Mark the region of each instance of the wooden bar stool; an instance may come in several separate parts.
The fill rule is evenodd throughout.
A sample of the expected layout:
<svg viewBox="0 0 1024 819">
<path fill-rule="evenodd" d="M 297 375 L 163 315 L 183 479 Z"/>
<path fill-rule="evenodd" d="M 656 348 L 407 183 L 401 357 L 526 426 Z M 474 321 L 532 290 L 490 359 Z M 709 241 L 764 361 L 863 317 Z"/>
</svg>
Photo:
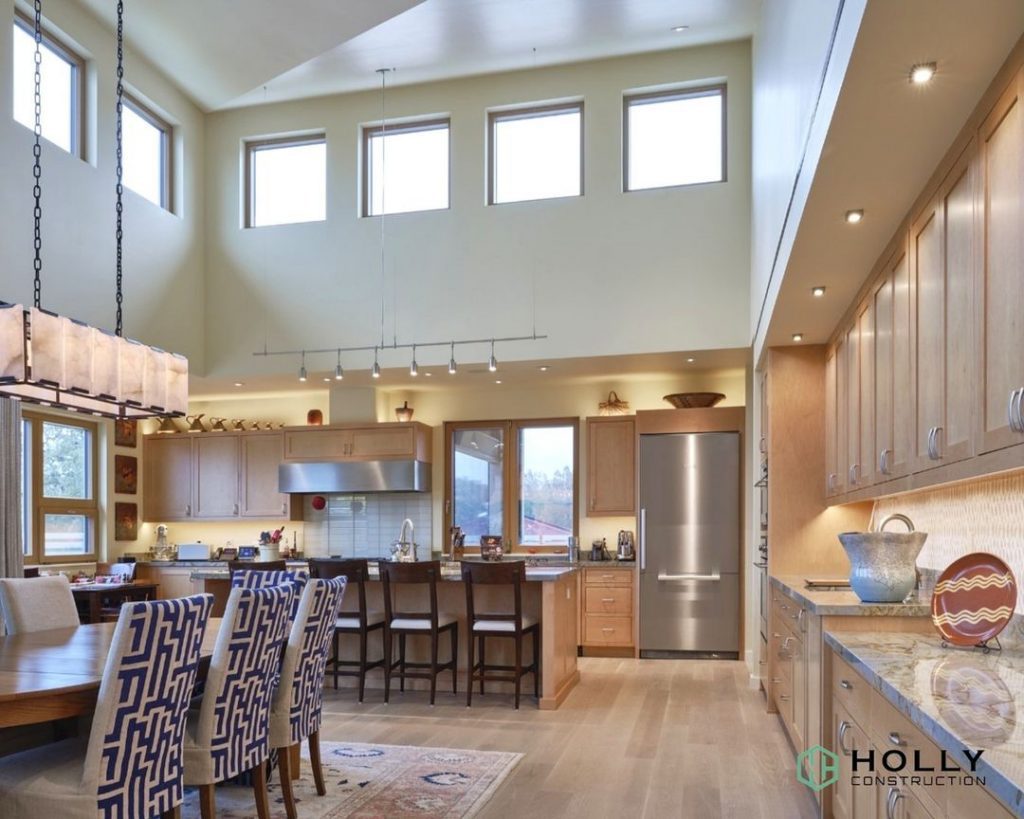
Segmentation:
<svg viewBox="0 0 1024 819">
<path fill-rule="evenodd" d="M 333 672 L 334 688 L 338 689 L 338 676 L 353 676 L 358 678 L 358 701 L 363 703 L 366 674 L 369 670 L 384 666 L 385 658 L 383 651 L 383 633 L 385 617 L 383 612 L 368 611 L 366 596 L 366 584 L 369 579 L 368 561 L 364 559 L 313 559 L 309 561 L 311 577 L 321 579 L 331 579 L 343 576 L 347 578 L 349 589 L 356 587 L 358 600 L 358 609 L 352 612 L 344 611 L 340 612 L 335 625 L 333 657 L 328 660 L 328 670 Z M 340 641 L 341 635 L 354 635 L 359 637 L 359 660 L 340 660 Z M 367 648 L 369 632 L 382 630 L 382 654 L 379 660 L 367 661 Z"/>
<path fill-rule="evenodd" d="M 515 690 L 515 708 L 519 710 L 521 682 L 523 676 L 530 673 L 534 674 L 534 696 L 539 699 L 540 624 L 536 618 L 522 615 L 522 587 L 525 580 L 525 564 L 521 561 L 506 563 L 462 563 L 462 577 L 465 585 L 467 598 L 468 648 L 467 707 L 471 706 L 473 682 L 479 680 L 481 695 L 485 693 L 484 685 L 486 680 L 514 682 Z M 476 609 L 475 586 L 512 586 L 513 611 L 509 613 L 478 613 Z M 512 638 L 515 642 L 515 665 L 486 665 L 486 641 L 488 637 Z M 522 663 L 523 638 L 527 634 L 533 635 L 533 663 L 525 668 Z M 474 636 L 479 646 L 480 661 L 476 664 L 474 652 Z"/>
<path fill-rule="evenodd" d="M 397 670 L 400 682 L 400 690 L 404 692 L 406 678 L 430 679 L 430 705 L 435 703 L 437 675 L 444 670 L 452 670 L 452 691 L 457 694 L 458 630 L 455 615 L 438 612 L 437 585 L 440 574 L 440 561 L 409 563 L 396 563 L 380 561 L 380 574 L 383 584 L 386 623 L 384 635 L 385 649 L 385 704 L 389 701 L 391 676 Z M 429 593 L 429 612 L 411 612 L 396 610 L 397 599 L 391 595 L 398 590 L 395 585 L 427 585 Z M 406 639 L 408 635 L 430 637 L 431 659 L 430 663 L 406 662 Z M 439 634 L 447 631 L 451 634 L 451 660 L 443 664 L 438 663 Z M 399 640 L 399 660 L 393 661 L 393 639 L 396 635 Z"/>
</svg>

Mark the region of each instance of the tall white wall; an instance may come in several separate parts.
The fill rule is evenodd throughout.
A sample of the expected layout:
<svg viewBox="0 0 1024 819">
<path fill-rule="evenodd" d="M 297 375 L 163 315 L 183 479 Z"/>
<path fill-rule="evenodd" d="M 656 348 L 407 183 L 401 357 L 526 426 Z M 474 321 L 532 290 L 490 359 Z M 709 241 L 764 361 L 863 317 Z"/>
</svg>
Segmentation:
<svg viewBox="0 0 1024 819">
<path fill-rule="evenodd" d="M 395 88 L 387 94 L 388 118 L 432 114 L 451 115 L 451 209 L 390 217 L 386 220 L 388 341 L 397 309 L 399 341 L 520 334 L 531 332 L 535 289 L 538 331 L 550 334 L 550 340 L 498 350 L 504 359 L 547 358 L 746 346 L 750 330 L 743 306 L 749 302 L 750 84 L 749 42 L 735 43 Z M 218 376 L 292 371 L 299 362 L 251 357 L 266 341 L 272 349 L 373 344 L 380 334 L 380 220 L 358 217 L 360 124 L 380 119 L 380 94 L 367 92 L 220 112 L 207 117 L 206 170 L 208 183 L 207 326 L 209 374 Z M 621 190 L 622 93 L 627 89 L 722 78 L 728 80 L 728 183 L 632 193 Z M 485 126 L 488 107 L 573 97 L 585 100 L 585 197 L 485 207 Z M 328 217 L 326 222 L 245 230 L 241 227 L 242 146 L 244 139 L 307 129 L 325 129 L 328 141 Z M 447 362 L 448 349 L 418 351 L 421 365 Z M 368 368 L 372 359 L 367 354 L 342 357 L 346 368 Z M 394 356 L 382 355 L 382 367 L 406 363 L 408 350 Z M 333 355 L 307 365 L 333 368 Z"/>
<path fill-rule="evenodd" d="M 44 15 L 87 60 L 85 104 L 86 122 L 85 159 L 76 158 L 43 141 L 43 307 L 113 330 L 114 320 L 114 187 L 115 45 L 112 33 L 72 0 L 47 0 Z M 203 120 L 199 109 L 163 76 L 129 49 L 126 58 L 126 83 L 175 124 L 175 213 L 166 212 L 128 190 L 125 195 L 125 334 L 188 355 L 193 369 L 202 370 L 204 346 L 203 293 L 204 196 L 203 183 Z M 0 239 L 0 301 L 32 303 L 32 132 L 12 119 L 12 38 L 9 27 L 0 37 Z M 132 25 L 129 17 L 126 33 L 130 42 Z"/>
</svg>

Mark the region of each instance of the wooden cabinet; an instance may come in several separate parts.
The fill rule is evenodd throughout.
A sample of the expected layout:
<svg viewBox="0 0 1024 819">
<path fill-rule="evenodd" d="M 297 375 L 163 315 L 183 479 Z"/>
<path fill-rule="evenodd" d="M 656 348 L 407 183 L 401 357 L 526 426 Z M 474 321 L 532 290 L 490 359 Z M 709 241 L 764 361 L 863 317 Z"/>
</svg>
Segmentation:
<svg viewBox="0 0 1024 819">
<path fill-rule="evenodd" d="M 188 520 L 192 514 L 192 439 L 183 435 L 165 437 L 155 435 L 144 438 L 143 469 L 143 516 L 145 521 L 158 522 Z"/>
<path fill-rule="evenodd" d="M 848 490 L 857 489 L 861 469 L 860 458 L 860 413 L 861 409 L 860 394 L 860 329 L 859 322 L 855 321 L 846 331 L 844 350 L 846 357 L 845 372 L 846 378 L 843 391 L 846 401 L 846 452 L 845 461 L 846 469 L 845 484 Z"/>
<path fill-rule="evenodd" d="M 875 819 L 877 812 L 875 787 L 853 784 L 854 769 L 852 764 L 854 752 L 862 759 L 873 749 L 864 731 L 850 713 L 845 710 L 838 700 L 833 700 L 833 721 L 832 746 L 839 757 L 839 779 L 833 787 L 832 796 L 832 816 L 836 819 Z"/>
<path fill-rule="evenodd" d="M 854 475 L 856 486 L 869 486 L 876 482 L 875 426 L 876 374 L 876 318 L 874 301 L 868 298 L 863 305 L 857 320 L 858 350 L 859 355 L 858 402 L 859 423 L 857 468 Z"/>
<path fill-rule="evenodd" d="M 979 198 L 981 249 L 976 294 L 976 312 L 978 331 L 978 381 L 977 448 L 979 452 L 988 452 L 1024 442 L 1024 319 L 1024 288 L 1021 283 L 1024 255 L 1024 117 L 1021 98 L 1024 74 L 1019 74 L 981 126 L 979 133 L 982 194 Z"/>
<path fill-rule="evenodd" d="M 258 436 L 247 436 L 239 438 L 241 461 L 240 484 L 240 517 L 269 518 L 289 513 L 289 496 L 279 493 L 278 468 L 283 459 L 283 434 L 269 434 Z"/>
<path fill-rule="evenodd" d="M 632 655 L 634 643 L 634 587 L 635 573 L 633 568 L 613 567 L 607 569 L 586 567 L 582 572 L 581 644 L 585 653 L 594 654 L 608 653 Z"/>
<path fill-rule="evenodd" d="M 335 426 L 288 430 L 284 432 L 284 461 L 332 460 L 337 461 L 351 460 L 355 461 L 401 459 L 416 459 L 427 462 L 431 462 L 432 429 L 425 424 L 415 423 L 387 423 L 363 426 Z"/>
<path fill-rule="evenodd" d="M 194 439 L 192 456 L 193 470 L 193 502 L 192 517 L 199 519 L 220 519 L 238 516 L 240 510 L 239 497 L 240 453 L 239 436 L 231 435 L 223 436 L 205 435 Z"/>
<path fill-rule="evenodd" d="M 136 572 L 137 579 L 158 584 L 156 595 L 158 599 L 173 599 L 188 596 L 197 592 L 197 583 L 201 586 L 201 581 L 195 583 L 190 579 L 194 569 L 190 567 L 162 566 L 152 563 L 140 564 Z"/>
<path fill-rule="evenodd" d="M 830 348 L 826 355 L 825 384 L 825 465 L 826 469 L 825 482 L 825 491 L 826 497 L 832 497 L 840 493 L 838 443 L 838 414 L 837 405 L 838 395 L 837 372 L 837 353 L 835 348 Z"/>
<path fill-rule="evenodd" d="M 587 516 L 630 516 L 635 514 L 636 484 L 636 430 L 634 417 L 596 417 L 587 419 Z"/>
</svg>

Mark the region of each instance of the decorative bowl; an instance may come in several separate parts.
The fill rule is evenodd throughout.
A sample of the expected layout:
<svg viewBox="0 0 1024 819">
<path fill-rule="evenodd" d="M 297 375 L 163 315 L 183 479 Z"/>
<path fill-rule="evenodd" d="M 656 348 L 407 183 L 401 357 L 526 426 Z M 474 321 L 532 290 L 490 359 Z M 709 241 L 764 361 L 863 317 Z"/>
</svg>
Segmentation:
<svg viewBox="0 0 1024 819">
<path fill-rule="evenodd" d="M 863 602 L 894 603 L 903 601 L 915 587 L 917 579 L 916 560 L 927 537 L 926 533 L 916 532 L 911 521 L 905 515 L 895 514 L 885 518 L 875 532 L 846 532 L 838 535 L 851 563 L 850 586 Z M 907 527 L 909 532 L 887 532 L 883 530 L 891 520 L 901 520 Z"/>
<path fill-rule="evenodd" d="M 662 398 L 676 408 L 708 408 L 713 407 L 726 398 L 724 394 L 713 392 L 686 392 L 666 395 Z"/>
</svg>

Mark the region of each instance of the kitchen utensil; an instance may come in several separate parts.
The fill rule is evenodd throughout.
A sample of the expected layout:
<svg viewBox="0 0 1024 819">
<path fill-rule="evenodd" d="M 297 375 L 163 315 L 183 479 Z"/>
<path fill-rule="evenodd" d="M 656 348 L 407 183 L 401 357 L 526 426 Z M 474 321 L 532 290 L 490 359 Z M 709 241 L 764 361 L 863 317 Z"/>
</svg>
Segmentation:
<svg viewBox="0 0 1024 819">
<path fill-rule="evenodd" d="M 715 392 L 685 392 L 683 393 L 670 394 L 663 396 L 663 400 L 668 401 L 674 408 L 706 408 L 713 407 L 726 398 L 725 394 Z"/>
<path fill-rule="evenodd" d="M 922 548 L 927 537 L 926 533 L 916 532 L 910 518 L 898 513 L 886 517 L 875 532 L 848 532 L 837 535 L 851 562 L 850 585 L 862 602 L 902 602 L 914 588 L 917 580 L 916 559 Z M 902 521 L 909 531 L 903 533 L 884 531 L 886 525 L 894 520 Z"/>
<path fill-rule="evenodd" d="M 599 403 L 599 415 L 604 416 L 610 416 L 628 414 L 630 411 L 629 402 L 621 400 L 615 391 L 610 391 L 607 400 Z"/>
<path fill-rule="evenodd" d="M 490 561 L 500 561 L 504 556 L 503 540 L 502 536 L 485 535 L 480 538 L 480 551 L 482 559 Z"/>
<path fill-rule="evenodd" d="M 617 552 L 616 556 L 617 560 L 635 560 L 635 545 L 634 532 L 627 530 L 620 530 L 617 537 Z"/>
<path fill-rule="evenodd" d="M 1014 612 L 1017 595 L 1016 582 L 1012 571 L 1003 560 L 993 555 L 979 552 L 966 555 L 951 563 L 940 575 L 932 596 L 932 622 L 946 643 L 959 646 L 977 646 L 995 638 L 1009 622 Z"/>
<path fill-rule="evenodd" d="M 411 422 L 414 413 L 414 409 L 408 406 L 408 401 L 404 401 L 402 407 L 395 408 L 395 414 L 398 421 L 404 423 Z"/>
</svg>

